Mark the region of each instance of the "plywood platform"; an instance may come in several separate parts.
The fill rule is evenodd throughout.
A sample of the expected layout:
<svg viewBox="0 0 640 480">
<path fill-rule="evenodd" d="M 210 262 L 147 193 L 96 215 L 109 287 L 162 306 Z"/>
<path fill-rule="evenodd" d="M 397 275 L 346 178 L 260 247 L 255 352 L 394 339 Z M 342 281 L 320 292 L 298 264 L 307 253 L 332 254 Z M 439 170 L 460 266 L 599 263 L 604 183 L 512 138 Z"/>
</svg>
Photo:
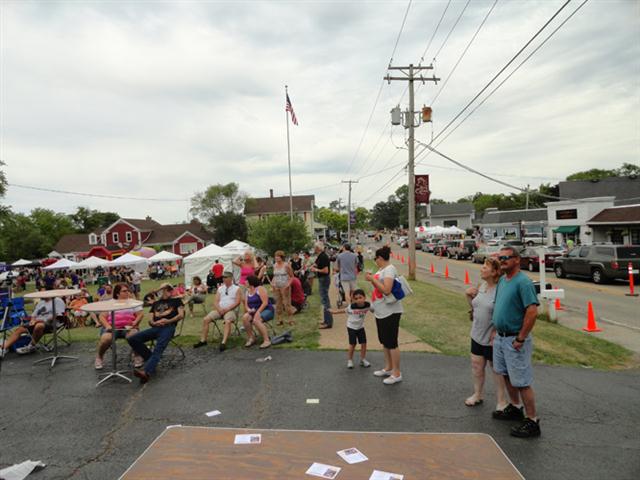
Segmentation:
<svg viewBox="0 0 640 480">
<path fill-rule="evenodd" d="M 491 437 L 485 434 L 387 433 L 271 430 L 254 430 L 179 426 L 166 429 L 120 478 L 128 480 L 198 480 L 202 479 L 271 480 L 318 478 L 304 475 L 310 465 L 316 462 L 342 467 L 336 480 L 368 479 L 374 469 L 401 474 L 405 480 L 422 479 L 456 479 L 520 480 L 524 479 Z M 335 452 L 355 446 L 370 459 L 366 462 L 350 465 L 343 461 Z M 262 443 L 258 445 L 234 445 L 235 434 L 262 433 Z"/>
</svg>

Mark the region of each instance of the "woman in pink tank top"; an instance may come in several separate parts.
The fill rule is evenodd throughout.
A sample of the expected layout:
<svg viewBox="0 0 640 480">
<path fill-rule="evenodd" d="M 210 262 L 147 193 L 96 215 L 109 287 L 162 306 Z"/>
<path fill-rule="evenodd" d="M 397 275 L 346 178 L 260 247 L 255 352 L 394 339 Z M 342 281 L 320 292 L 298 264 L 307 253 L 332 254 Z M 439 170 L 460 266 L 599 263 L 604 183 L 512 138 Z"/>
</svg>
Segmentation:
<svg viewBox="0 0 640 480">
<path fill-rule="evenodd" d="M 240 268 L 240 275 L 239 284 L 245 286 L 246 284 L 246 278 L 251 275 L 254 275 L 255 269 L 257 265 L 255 261 L 253 253 L 247 249 L 243 255 L 237 258 L 232 263 Z"/>
</svg>

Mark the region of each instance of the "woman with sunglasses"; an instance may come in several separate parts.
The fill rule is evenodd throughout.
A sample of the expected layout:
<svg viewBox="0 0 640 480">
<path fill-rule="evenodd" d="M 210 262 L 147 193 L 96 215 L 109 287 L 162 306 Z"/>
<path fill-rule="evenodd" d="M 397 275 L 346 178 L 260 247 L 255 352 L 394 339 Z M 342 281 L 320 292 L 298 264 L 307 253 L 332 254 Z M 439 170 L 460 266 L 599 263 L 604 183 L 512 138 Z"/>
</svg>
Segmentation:
<svg viewBox="0 0 640 480">
<path fill-rule="evenodd" d="M 487 258 L 481 268 L 480 275 L 482 281 L 478 287 L 471 287 L 464 293 L 471 308 L 470 314 L 472 323 L 471 332 L 471 363 L 474 387 L 474 393 L 464 401 L 465 405 L 472 407 L 482 404 L 485 378 L 485 368 L 488 362 L 495 383 L 497 402 L 496 410 L 503 410 L 507 405 L 504 378 L 493 371 L 493 349 L 492 345 L 495 334 L 495 329 L 492 322 L 496 291 L 496 286 L 502 274 L 499 261 L 495 258 Z"/>
<path fill-rule="evenodd" d="M 126 338 L 138 332 L 139 326 L 144 314 L 141 306 L 136 308 L 121 310 L 115 312 L 115 316 L 116 338 Z M 99 370 L 103 369 L 103 359 L 104 355 L 111 345 L 113 335 L 111 321 L 111 313 L 103 313 L 98 317 L 101 328 L 97 354 L 95 361 L 95 369 Z M 125 300 L 134 298 L 127 285 L 123 284 L 117 284 L 113 290 L 113 299 L 120 299 Z M 139 355 L 134 355 L 134 368 L 138 368 L 143 364 L 143 360 Z"/>
</svg>

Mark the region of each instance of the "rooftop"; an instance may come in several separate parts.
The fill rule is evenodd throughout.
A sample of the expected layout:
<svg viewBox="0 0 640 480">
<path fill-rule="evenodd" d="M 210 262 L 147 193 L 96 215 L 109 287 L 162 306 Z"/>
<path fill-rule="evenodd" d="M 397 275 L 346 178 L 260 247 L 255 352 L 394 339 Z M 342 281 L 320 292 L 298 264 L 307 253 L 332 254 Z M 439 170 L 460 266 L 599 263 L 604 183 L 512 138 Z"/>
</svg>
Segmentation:
<svg viewBox="0 0 640 480">
<path fill-rule="evenodd" d="M 271 197 L 253 198 L 247 199 L 245 206 L 245 214 L 289 213 L 290 209 L 290 201 L 289 196 L 269 196 Z M 307 195 L 295 196 L 292 197 L 293 203 L 293 212 L 312 212 L 315 199 L 315 195 Z"/>
<path fill-rule="evenodd" d="M 601 211 L 587 222 L 588 225 L 597 224 L 611 224 L 640 223 L 640 204 L 634 204 L 636 205 L 621 206 L 608 208 Z"/>
<path fill-rule="evenodd" d="M 630 176 L 632 177 L 614 177 L 597 180 L 564 181 L 559 183 L 559 197 L 574 199 L 608 196 L 615 196 L 615 205 L 628 205 L 637 203 L 640 199 L 640 177 Z"/>
<path fill-rule="evenodd" d="M 431 204 L 431 217 L 450 216 L 471 215 L 475 212 L 473 203 L 448 203 L 446 204 Z"/>
</svg>

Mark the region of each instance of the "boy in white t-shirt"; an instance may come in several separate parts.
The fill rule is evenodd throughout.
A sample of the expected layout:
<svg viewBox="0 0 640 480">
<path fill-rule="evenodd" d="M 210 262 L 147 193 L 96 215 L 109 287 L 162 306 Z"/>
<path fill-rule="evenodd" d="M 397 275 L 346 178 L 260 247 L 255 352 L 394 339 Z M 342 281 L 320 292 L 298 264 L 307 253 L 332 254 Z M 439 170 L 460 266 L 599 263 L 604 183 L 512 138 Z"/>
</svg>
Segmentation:
<svg viewBox="0 0 640 480">
<path fill-rule="evenodd" d="M 372 310 L 370 303 L 366 301 L 366 295 L 362 289 L 357 289 L 352 292 L 352 303 L 348 307 L 340 309 L 330 309 L 331 314 L 346 313 L 348 315 L 346 324 L 349 342 L 347 368 L 351 369 L 354 367 L 353 360 L 356 344 L 360 343 L 360 366 L 367 368 L 371 365 L 366 359 L 367 343 L 364 322 L 366 314 Z"/>
</svg>

